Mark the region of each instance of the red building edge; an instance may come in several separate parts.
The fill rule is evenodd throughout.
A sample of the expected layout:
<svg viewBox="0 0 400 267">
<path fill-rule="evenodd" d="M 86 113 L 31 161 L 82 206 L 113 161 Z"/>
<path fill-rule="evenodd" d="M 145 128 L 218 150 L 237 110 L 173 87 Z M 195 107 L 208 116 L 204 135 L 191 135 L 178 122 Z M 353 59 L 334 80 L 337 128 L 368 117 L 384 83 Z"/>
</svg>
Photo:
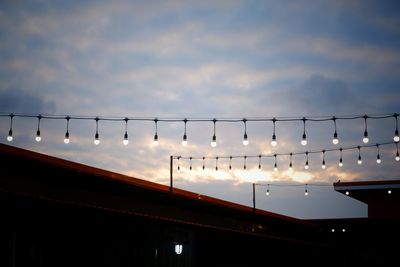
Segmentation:
<svg viewBox="0 0 400 267">
<path fill-rule="evenodd" d="M 338 182 L 334 183 L 334 189 L 337 191 L 350 197 L 365 203 L 368 205 L 368 218 L 373 219 L 400 219 L 400 180 L 381 180 L 377 181 L 366 181 L 344 182 Z"/>
</svg>

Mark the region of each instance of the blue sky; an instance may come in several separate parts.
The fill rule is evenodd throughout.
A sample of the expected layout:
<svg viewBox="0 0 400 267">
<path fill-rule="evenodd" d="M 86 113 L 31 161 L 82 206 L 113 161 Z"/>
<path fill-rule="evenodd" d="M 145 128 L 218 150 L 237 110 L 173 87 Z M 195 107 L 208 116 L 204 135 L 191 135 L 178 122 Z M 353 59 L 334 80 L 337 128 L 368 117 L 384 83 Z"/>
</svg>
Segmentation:
<svg viewBox="0 0 400 267">
<path fill-rule="evenodd" d="M 186 117 L 240 117 L 307 116 L 384 113 L 400 112 L 400 6 L 397 1 L 20 1 L 1 1 L 0 9 L 0 111 L 111 116 Z M 250 145 L 245 147 L 241 144 L 243 124 L 218 124 L 218 145 L 214 150 L 209 145 L 212 134 L 212 123 L 188 124 L 189 145 L 184 148 L 180 145 L 183 131 L 183 123 L 159 125 L 160 146 L 152 147 L 153 123 L 133 122 L 129 124 L 130 145 L 124 147 L 121 141 L 124 129 L 123 123 L 100 122 L 101 145 L 93 146 L 94 121 L 72 121 L 70 126 L 71 142 L 67 147 L 62 141 L 65 130 L 65 121 L 42 121 L 43 142 L 35 143 L 36 120 L 17 118 L 14 123 L 14 145 L 156 182 L 168 184 L 169 155 L 204 156 L 282 153 L 306 150 L 299 144 L 302 129 L 299 123 L 277 123 L 278 148 L 270 147 L 271 123 L 248 123 Z M 257 162 L 249 161 L 249 172 L 243 173 L 240 162 L 233 162 L 238 167 L 232 174 L 227 171 L 227 162 L 222 161 L 220 171 L 201 171 L 201 162 L 195 162 L 192 173 L 185 168 L 176 177 L 176 186 L 182 188 L 251 206 L 251 182 L 291 183 L 296 182 L 317 182 L 330 183 L 338 179 L 347 180 L 397 179 L 400 165 L 393 159 L 395 146 L 387 146 L 381 152 L 384 163 L 377 165 L 374 161 L 377 152 L 373 149 L 363 151 L 364 165 L 358 166 L 354 163 L 355 151 L 344 154 L 345 168 L 337 168 L 337 154 L 327 154 L 328 169 L 321 171 L 319 154 L 310 158 L 311 169 L 305 173 L 303 157 L 294 158 L 294 172 L 272 173 L 272 163 L 266 160 L 261 173 L 257 171 Z M 301 218 L 355 217 L 366 216 L 366 206 L 329 188 L 311 188 L 309 198 L 303 197 L 303 188 L 274 187 L 270 197 L 265 197 L 264 188 L 257 188 L 257 203 L 260 208 Z M 332 123 L 310 123 L 307 129 L 309 141 L 307 150 L 332 148 Z M 361 121 L 337 122 L 342 146 L 360 145 L 364 125 Z M 369 122 L 371 143 L 392 141 L 394 129 L 394 119 Z M 4 136 L 0 141 L 5 143 L 10 120 L 3 118 L 0 122 L 0 129 Z M 287 166 L 287 159 L 281 158 L 281 166 Z"/>
</svg>

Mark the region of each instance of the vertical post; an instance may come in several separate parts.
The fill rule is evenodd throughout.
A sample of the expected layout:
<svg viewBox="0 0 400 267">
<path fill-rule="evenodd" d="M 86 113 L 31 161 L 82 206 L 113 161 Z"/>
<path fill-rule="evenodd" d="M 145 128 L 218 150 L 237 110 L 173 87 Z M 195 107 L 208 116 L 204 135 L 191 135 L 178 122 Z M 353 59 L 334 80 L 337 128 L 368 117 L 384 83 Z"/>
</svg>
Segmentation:
<svg viewBox="0 0 400 267">
<path fill-rule="evenodd" d="M 255 193 L 255 183 L 252 184 L 253 188 L 253 212 L 254 214 L 256 210 L 256 206 Z"/>
<path fill-rule="evenodd" d="M 170 192 L 172 192 L 173 188 L 173 157 L 171 154 L 170 159 Z"/>
</svg>

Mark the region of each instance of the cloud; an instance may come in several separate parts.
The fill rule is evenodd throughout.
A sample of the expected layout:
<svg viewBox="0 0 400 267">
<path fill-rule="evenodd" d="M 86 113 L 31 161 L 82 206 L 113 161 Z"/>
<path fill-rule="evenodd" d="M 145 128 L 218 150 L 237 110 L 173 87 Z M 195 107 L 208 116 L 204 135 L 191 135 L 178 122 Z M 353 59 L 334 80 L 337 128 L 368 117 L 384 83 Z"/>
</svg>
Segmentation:
<svg viewBox="0 0 400 267">
<path fill-rule="evenodd" d="M 56 110 L 56 104 L 51 101 L 46 101 L 44 97 L 29 91 L 25 91 L 20 89 L 8 89 L 4 90 L 0 90 L 0 111 L 4 112 L 23 113 L 54 113 Z"/>
</svg>

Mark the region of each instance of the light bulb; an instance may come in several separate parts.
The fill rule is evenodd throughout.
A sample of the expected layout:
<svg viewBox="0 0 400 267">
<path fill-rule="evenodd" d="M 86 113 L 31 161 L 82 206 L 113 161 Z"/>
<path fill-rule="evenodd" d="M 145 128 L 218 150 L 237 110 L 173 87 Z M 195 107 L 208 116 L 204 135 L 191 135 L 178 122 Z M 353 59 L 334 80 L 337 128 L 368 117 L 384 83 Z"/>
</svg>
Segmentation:
<svg viewBox="0 0 400 267">
<path fill-rule="evenodd" d="M 309 191 L 305 190 L 305 196 L 308 196 L 308 192 Z"/>
<path fill-rule="evenodd" d="M 368 137 L 364 137 L 363 139 L 363 143 L 368 143 L 369 142 L 369 138 Z"/>
<path fill-rule="evenodd" d="M 40 142 L 41 140 L 40 132 L 41 131 L 37 130 L 37 133 L 35 138 L 36 142 Z"/>
<path fill-rule="evenodd" d="M 158 146 L 159 145 L 158 136 L 157 134 L 154 135 L 153 144 L 154 146 Z"/>
<path fill-rule="evenodd" d="M 400 161 L 399 151 L 398 153 L 397 151 L 395 159 L 396 161 Z"/>
<path fill-rule="evenodd" d="M 393 138 L 394 142 L 399 142 L 400 141 L 399 132 L 397 128 L 396 127 L 395 133 Z"/>
<path fill-rule="evenodd" d="M 392 192 L 390 189 L 386 192 L 389 194 L 393 193 Z"/>
<path fill-rule="evenodd" d="M 99 135 L 96 131 L 94 142 L 95 145 L 99 145 L 100 143 Z"/>
<path fill-rule="evenodd" d="M 340 166 L 338 167 L 343 167 L 343 162 L 341 160 L 338 165 Z"/>
<path fill-rule="evenodd" d="M 321 167 L 323 169 L 327 168 L 326 167 L 325 163 L 323 163 Z"/>
<path fill-rule="evenodd" d="M 123 141 L 123 145 L 128 145 L 129 143 L 128 136 L 127 132 L 125 132 Z"/>
<path fill-rule="evenodd" d="M 185 133 L 183 136 L 182 142 L 182 146 L 187 146 L 188 142 L 187 141 L 187 136 Z"/>
<path fill-rule="evenodd" d="M 381 159 L 378 157 L 376 161 L 378 165 L 379 164 L 381 163 Z"/>
<path fill-rule="evenodd" d="M 277 146 L 276 136 L 277 135 L 273 134 L 271 144 L 273 147 Z"/>
<path fill-rule="evenodd" d="M 307 145 L 307 141 L 308 140 L 304 139 L 301 141 L 301 145 L 306 146 Z"/>
<path fill-rule="evenodd" d="M 358 165 L 361 165 L 362 164 L 362 160 L 359 158 L 357 162 Z"/>
<path fill-rule="evenodd" d="M 290 166 L 289 169 L 290 172 L 294 171 L 293 170 L 292 166 Z"/>
<path fill-rule="evenodd" d="M 335 145 L 339 143 L 339 139 L 338 138 L 334 138 L 332 141 L 333 145 L 334 143 Z"/>
<path fill-rule="evenodd" d="M 243 145 L 246 146 L 249 144 L 247 133 L 244 134 Z"/>
<path fill-rule="evenodd" d="M 216 147 L 217 145 L 216 141 L 216 137 L 217 136 L 213 135 L 211 145 L 212 147 Z"/>
<path fill-rule="evenodd" d="M 65 135 L 64 142 L 65 144 L 69 144 L 70 140 L 69 137 L 69 132 L 67 131 Z"/>
<path fill-rule="evenodd" d="M 349 195 L 349 191 L 346 191 L 345 194 L 348 195 Z"/>
<path fill-rule="evenodd" d="M 7 137 L 7 141 L 9 142 L 13 141 L 12 130 L 10 129 Z"/>
<path fill-rule="evenodd" d="M 309 166 L 308 161 L 307 161 L 304 167 L 307 171 L 309 168 Z"/>
<path fill-rule="evenodd" d="M 266 194 L 268 197 L 270 194 L 269 189 L 267 189 Z"/>
</svg>

